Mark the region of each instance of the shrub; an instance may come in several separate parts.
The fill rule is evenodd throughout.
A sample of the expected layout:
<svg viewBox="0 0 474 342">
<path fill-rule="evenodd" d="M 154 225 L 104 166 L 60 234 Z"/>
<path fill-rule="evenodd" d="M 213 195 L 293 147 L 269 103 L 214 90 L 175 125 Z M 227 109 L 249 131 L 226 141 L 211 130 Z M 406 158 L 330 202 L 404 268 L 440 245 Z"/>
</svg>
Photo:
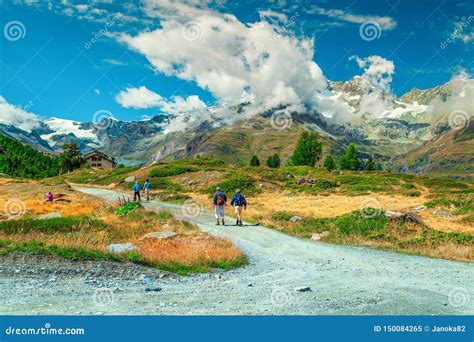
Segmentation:
<svg viewBox="0 0 474 342">
<path fill-rule="evenodd" d="M 343 170 L 352 170 L 356 171 L 358 170 L 362 170 L 362 162 L 360 158 L 360 153 L 357 148 L 356 144 L 351 143 L 348 147 L 344 154 L 340 159 L 340 169 Z"/>
<path fill-rule="evenodd" d="M 235 190 L 240 189 L 245 193 L 255 193 L 256 191 L 255 187 L 254 182 L 249 176 L 240 174 L 229 174 L 226 176 L 226 180 L 213 186 L 208 188 L 208 192 L 214 192 L 217 187 L 221 187 L 222 191 L 229 194 L 235 192 Z"/>
<path fill-rule="evenodd" d="M 250 166 L 252 166 L 256 167 L 260 166 L 260 162 L 259 158 L 255 155 L 253 156 L 252 157 L 250 161 Z"/>
<path fill-rule="evenodd" d="M 337 166 L 335 162 L 333 157 L 330 155 L 328 155 L 325 160 L 324 162 L 324 166 L 328 171 L 332 171 L 332 170 L 336 169 Z"/>
<path fill-rule="evenodd" d="M 280 158 L 277 153 L 268 158 L 266 163 L 267 165 L 268 166 L 272 168 L 279 168 L 281 164 Z"/>
<path fill-rule="evenodd" d="M 129 203 L 125 203 L 118 208 L 115 212 L 116 215 L 121 216 L 126 215 L 131 212 L 139 208 L 142 208 L 142 205 L 140 203 L 136 202 L 127 202 Z"/>
</svg>

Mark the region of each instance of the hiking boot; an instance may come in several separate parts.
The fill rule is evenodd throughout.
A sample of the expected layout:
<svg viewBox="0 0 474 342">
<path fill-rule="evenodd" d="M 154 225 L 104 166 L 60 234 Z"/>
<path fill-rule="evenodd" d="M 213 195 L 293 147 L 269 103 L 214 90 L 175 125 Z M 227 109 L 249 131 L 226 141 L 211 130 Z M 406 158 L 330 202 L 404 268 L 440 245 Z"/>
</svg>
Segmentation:
<svg viewBox="0 0 474 342">
<path fill-rule="evenodd" d="M 225 225 L 225 221 L 223 220 L 222 220 L 222 225 L 226 226 Z"/>
<path fill-rule="evenodd" d="M 239 224 L 239 220 L 236 221 L 236 226 L 240 225 Z"/>
<path fill-rule="evenodd" d="M 217 220 L 216 225 L 220 225 L 220 223 L 218 219 Z"/>
</svg>

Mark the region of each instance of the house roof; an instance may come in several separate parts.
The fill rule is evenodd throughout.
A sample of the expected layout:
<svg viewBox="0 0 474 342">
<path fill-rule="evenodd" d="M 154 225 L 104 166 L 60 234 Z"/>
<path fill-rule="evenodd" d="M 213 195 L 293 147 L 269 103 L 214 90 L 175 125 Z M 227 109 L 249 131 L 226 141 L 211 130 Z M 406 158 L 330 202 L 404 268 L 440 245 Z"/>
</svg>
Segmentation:
<svg viewBox="0 0 474 342">
<path fill-rule="evenodd" d="M 113 163 L 115 163 L 115 161 L 114 159 L 109 157 L 105 154 L 99 151 L 95 150 L 85 154 L 84 157 L 86 159 L 88 159 L 94 156 L 99 156 L 103 158 L 104 159 L 108 160 Z"/>
</svg>

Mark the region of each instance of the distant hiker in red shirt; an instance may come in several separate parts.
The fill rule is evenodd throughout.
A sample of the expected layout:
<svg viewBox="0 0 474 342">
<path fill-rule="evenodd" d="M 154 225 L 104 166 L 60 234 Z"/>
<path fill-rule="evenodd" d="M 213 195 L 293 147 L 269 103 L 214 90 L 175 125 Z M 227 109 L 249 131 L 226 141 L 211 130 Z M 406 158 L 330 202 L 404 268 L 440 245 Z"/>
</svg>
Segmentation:
<svg viewBox="0 0 474 342">
<path fill-rule="evenodd" d="M 54 196 L 51 192 L 47 192 L 49 193 L 46 196 L 46 198 L 45 203 L 49 202 L 53 202 L 54 198 Z"/>
</svg>

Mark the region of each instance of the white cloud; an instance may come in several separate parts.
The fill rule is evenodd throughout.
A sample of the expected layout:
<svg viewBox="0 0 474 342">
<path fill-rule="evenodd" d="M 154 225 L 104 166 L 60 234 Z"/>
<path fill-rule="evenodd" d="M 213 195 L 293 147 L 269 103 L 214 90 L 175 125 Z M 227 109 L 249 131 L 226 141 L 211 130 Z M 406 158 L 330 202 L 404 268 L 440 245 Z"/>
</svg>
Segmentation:
<svg viewBox="0 0 474 342">
<path fill-rule="evenodd" d="M 309 11 L 314 13 L 336 19 L 342 21 L 351 23 L 360 24 L 367 22 L 375 22 L 379 25 L 382 30 L 390 30 L 394 29 L 397 25 L 396 20 L 390 17 L 384 16 L 363 15 L 359 15 L 348 12 L 338 9 L 325 9 L 318 6 L 312 6 Z"/>
<path fill-rule="evenodd" d="M 211 92 L 219 102 L 227 101 L 237 103 L 243 96 L 255 99 L 253 109 L 265 110 L 282 103 L 292 105 L 318 105 L 321 112 L 325 111 L 325 101 L 321 101 L 321 95 L 327 88 L 327 81 L 320 68 L 313 60 L 314 54 L 314 42 L 312 38 L 297 37 L 282 26 L 264 20 L 270 16 L 280 20 L 285 18 L 272 12 L 263 12 L 261 20 L 250 24 L 242 23 L 233 15 L 213 11 L 206 7 L 199 7 L 163 0 L 149 0 L 144 2 L 147 15 L 160 18 L 161 28 L 151 31 L 146 30 L 136 35 L 122 34 L 116 38 L 146 57 L 156 71 L 185 80 L 196 82 L 198 86 Z"/>
<path fill-rule="evenodd" d="M 148 108 L 157 107 L 163 102 L 163 98 L 158 94 L 150 90 L 144 86 L 137 88 L 127 88 L 119 93 L 116 97 L 116 101 L 124 107 L 129 108 L 143 109 Z"/>
<path fill-rule="evenodd" d="M 169 100 L 150 90 L 144 86 L 140 86 L 139 88 L 127 88 L 119 93 L 116 97 L 116 101 L 124 107 L 127 108 L 143 109 L 152 108 L 159 108 L 162 112 L 173 115 L 181 115 L 193 112 L 206 110 L 207 106 L 204 102 L 200 100 L 198 96 L 194 95 L 188 96 L 186 99 L 180 96 L 176 96 Z"/>
<path fill-rule="evenodd" d="M 356 61 L 360 68 L 364 70 L 364 73 L 359 78 L 363 93 L 360 102 L 359 109 L 359 113 L 364 116 L 370 118 L 377 118 L 382 116 L 393 109 L 393 102 L 395 99 L 391 91 L 391 87 L 392 77 L 395 71 L 395 67 L 393 62 L 377 55 L 373 55 L 365 58 L 354 56 L 350 58 Z"/>
<path fill-rule="evenodd" d="M 12 125 L 18 128 L 29 132 L 33 129 L 40 127 L 40 117 L 33 113 L 27 111 L 17 106 L 8 103 L 4 97 L 0 95 L 0 124 Z"/>
</svg>

